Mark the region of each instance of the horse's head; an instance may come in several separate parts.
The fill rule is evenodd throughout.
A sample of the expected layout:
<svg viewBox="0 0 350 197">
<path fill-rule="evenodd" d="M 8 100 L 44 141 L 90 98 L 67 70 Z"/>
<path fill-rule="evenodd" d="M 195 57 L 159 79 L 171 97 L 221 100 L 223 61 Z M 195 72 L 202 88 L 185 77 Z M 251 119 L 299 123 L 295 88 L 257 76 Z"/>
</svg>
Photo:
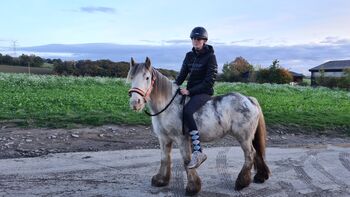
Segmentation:
<svg viewBox="0 0 350 197">
<path fill-rule="evenodd" d="M 145 103 L 150 99 L 150 95 L 152 90 L 155 79 L 153 68 L 152 68 L 150 59 L 147 56 L 145 63 L 137 63 L 131 58 L 130 68 L 129 71 L 127 79 L 131 82 L 131 89 L 129 90 L 130 102 L 130 106 L 133 110 L 137 111 L 141 111 L 145 106 Z"/>
</svg>

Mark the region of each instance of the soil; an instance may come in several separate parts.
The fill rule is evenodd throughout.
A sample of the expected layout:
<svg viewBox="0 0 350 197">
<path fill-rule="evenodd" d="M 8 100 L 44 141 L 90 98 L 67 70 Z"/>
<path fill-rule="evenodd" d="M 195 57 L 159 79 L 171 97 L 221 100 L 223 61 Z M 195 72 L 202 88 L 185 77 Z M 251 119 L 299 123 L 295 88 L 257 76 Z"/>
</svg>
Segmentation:
<svg viewBox="0 0 350 197">
<path fill-rule="evenodd" d="M 52 153 L 75 152 L 96 151 L 118 150 L 127 149 L 150 149 L 159 148 L 159 144 L 157 139 L 150 126 L 136 125 L 138 126 L 122 125 L 107 125 L 96 127 L 89 127 L 83 126 L 73 129 L 26 128 L 22 128 L 11 125 L 0 125 L 0 159 L 12 158 L 35 157 L 45 155 Z M 268 127 L 267 143 L 269 147 L 299 147 L 322 146 L 328 144 L 350 147 L 350 137 L 343 134 L 332 132 L 328 132 L 325 134 L 316 134 L 315 132 L 310 134 L 304 133 L 296 129 L 278 126 Z M 214 147 L 239 146 L 238 142 L 232 137 L 228 135 L 222 139 L 209 143 L 203 143 L 203 147 Z"/>
</svg>

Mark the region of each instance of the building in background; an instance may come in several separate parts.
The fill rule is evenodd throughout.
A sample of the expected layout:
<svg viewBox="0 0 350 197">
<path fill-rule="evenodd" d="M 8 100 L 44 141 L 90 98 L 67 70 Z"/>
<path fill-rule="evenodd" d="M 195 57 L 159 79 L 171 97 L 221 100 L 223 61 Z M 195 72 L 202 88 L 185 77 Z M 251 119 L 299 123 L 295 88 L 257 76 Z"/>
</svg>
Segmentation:
<svg viewBox="0 0 350 197">
<path fill-rule="evenodd" d="M 313 68 L 309 69 L 309 70 L 311 73 L 311 85 L 317 85 L 316 82 L 316 78 L 321 76 L 321 73 L 323 73 L 323 76 L 326 77 L 334 77 L 339 78 L 344 76 L 345 75 L 345 71 L 346 69 L 350 69 L 350 60 L 337 60 L 335 61 L 329 61 Z"/>
</svg>

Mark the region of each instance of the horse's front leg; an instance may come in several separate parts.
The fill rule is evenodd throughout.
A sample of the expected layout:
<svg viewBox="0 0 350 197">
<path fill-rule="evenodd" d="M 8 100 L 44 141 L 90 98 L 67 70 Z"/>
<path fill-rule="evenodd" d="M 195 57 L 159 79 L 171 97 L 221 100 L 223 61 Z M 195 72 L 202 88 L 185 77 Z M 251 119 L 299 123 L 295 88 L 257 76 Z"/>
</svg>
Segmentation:
<svg viewBox="0 0 350 197">
<path fill-rule="evenodd" d="M 178 142 L 180 151 L 184 162 L 184 167 L 186 171 L 187 175 L 187 178 L 186 195 L 193 195 L 198 193 L 201 189 L 201 180 L 198 175 L 195 168 L 191 169 L 188 169 L 187 166 L 191 159 L 192 148 L 191 145 L 191 140 L 186 136 L 182 136 Z"/>
<path fill-rule="evenodd" d="M 169 139 L 163 136 L 158 136 L 160 145 L 161 153 L 161 163 L 160 168 L 157 174 L 152 177 L 152 186 L 160 187 L 168 185 L 170 179 L 171 173 L 171 154 L 172 144 L 172 140 Z"/>
</svg>

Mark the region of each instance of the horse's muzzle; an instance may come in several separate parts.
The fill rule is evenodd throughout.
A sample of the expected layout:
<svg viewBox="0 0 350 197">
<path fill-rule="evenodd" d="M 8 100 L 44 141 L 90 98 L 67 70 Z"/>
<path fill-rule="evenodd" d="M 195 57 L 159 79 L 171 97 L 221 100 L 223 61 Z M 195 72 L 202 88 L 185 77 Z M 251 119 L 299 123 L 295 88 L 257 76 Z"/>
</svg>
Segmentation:
<svg viewBox="0 0 350 197">
<path fill-rule="evenodd" d="M 136 98 L 138 99 L 134 99 L 130 100 L 130 106 L 132 110 L 137 111 L 141 111 L 144 107 L 144 103 L 140 100 L 142 99 Z"/>
</svg>

